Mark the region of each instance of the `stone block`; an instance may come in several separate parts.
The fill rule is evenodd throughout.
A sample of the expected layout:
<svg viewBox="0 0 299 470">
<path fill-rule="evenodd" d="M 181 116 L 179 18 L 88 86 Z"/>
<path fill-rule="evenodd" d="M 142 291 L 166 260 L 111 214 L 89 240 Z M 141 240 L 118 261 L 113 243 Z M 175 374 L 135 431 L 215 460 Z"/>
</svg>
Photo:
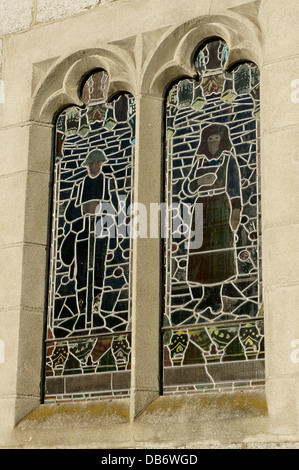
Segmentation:
<svg viewBox="0 0 299 470">
<path fill-rule="evenodd" d="M 43 384 L 41 381 L 42 360 L 43 356 L 44 322 L 45 311 L 32 311 L 26 308 L 21 310 L 19 319 L 20 331 L 18 350 L 17 387 L 17 395 L 24 397 L 34 397 L 40 400 Z M 16 336 L 15 341 L 19 340 Z"/>
<path fill-rule="evenodd" d="M 46 126 L 35 124 L 37 125 L 29 125 L 29 137 L 28 160 L 28 169 L 36 172 L 40 172 L 49 174 L 52 169 L 52 162 L 53 156 L 52 152 L 53 146 L 53 130 L 52 126 Z"/>
<path fill-rule="evenodd" d="M 18 309 L 4 310 L 0 309 L 0 338 L 3 348 L 3 360 L 0 364 L 0 394 L 3 396 L 15 396 L 16 392 L 17 375 L 18 351 L 19 324 L 20 310 Z"/>
<path fill-rule="evenodd" d="M 43 311 L 45 307 L 45 303 L 48 287 L 48 274 L 47 270 L 48 250 L 44 245 L 30 244 L 23 246 L 22 269 L 22 291 L 21 302 L 23 306 Z"/>
<path fill-rule="evenodd" d="M 264 294 L 265 300 L 265 326 L 266 348 L 266 372 L 268 378 L 287 377 L 295 377 L 299 370 L 299 319 L 296 313 L 298 309 L 299 297 L 299 290 L 298 285 L 284 287 L 278 287 L 266 289 Z"/>
<path fill-rule="evenodd" d="M 293 57 L 281 61 L 268 64 L 263 67 L 261 71 L 261 115 L 262 129 L 268 131 L 276 129 L 281 129 L 288 126 L 297 126 L 298 122 L 299 100 L 294 99 L 296 90 L 293 85 L 295 80 L 299 79 L 298 71 L 299 67 L 299 57 Z M 299 89 L 299 83 L 296 88 Z"/>
<path fill-rule="evenodd" d="M 36 18 L 37 22 L 44 22 L 65 17 L 70 16 L 77 14 L 98 4 L 100 0 L 65 0 L 62 2 L 59 0 L 37 0 L 37 11 Z"/>
<path fill-rule="evenodd" d="M 279 225 L 284 225 L 295 224 L 299 222 L 298 210 L 299 188 L 298 182 L 299 174 L 299 161 L 296 160 L 296 153 L 299 148 L 299 127 L 291 127 L 274 132 L 264 132 L 261 145 L 262 146 L 261 159 L 261 167 L 262 213 L 262 223 L 264 228 L 273 227 Z"/>
<path fill-rule="evenodd" d="M 299 279 L 299 253 L 298 248 L 299 228 L 299 224 L 295 225 L 278 226 L 264 230 L 263 235 L 263 272 L 264 286 L 271 288 L 275 286 L 287 286 L 298 285 Z"/>
<path fill-rule="evenodd" d="M 26 195 L 25 212 L 26 216 L 24 228 L 24 241 L 28 243 L 36 243 L 45 245 L 49 244 L 51 221 L 51 216 L 50 212 L 52 197 L 52 189 L 50 185 L 50 181 L 49 174 L 34 172 L 29 172 L 27 175 L 26 188 Z"/>
<path fill-rule="evenodd" d="M 298 26 L 299 4 L 297 0 L 289 0 L 282 5 L 280 0 L 262 0 L 259 12 L 259 20 L 261 29 L 263 33 L 263 61 L 265 63 L 283 58 L 290 57 L 298 54 L 299 44 Z"/>
<path fill-rule="evenodd" d="M 6 175 L 27 170 L 28 160 L 29 126 L 17 126 L 12 128 L 10 127 L 0 129 L 1 153 L 1 163 L 0 176 Z"/>
<path fill-rule="evenodd" d="M 270 424 L 268 434 L 273 436 L 273 442 L 279 436 L 284 436 L 284 441 L 287 441 L 287 436 L 291 436 L 296 433 L 297 423 L 297 413 L 293 411 L 296 409 L 296 391 L 295 380 L 292 378 L 277 378 L 273 379 L 268 379 L 266 389 L 267 403 L 269 414 L 269 418 Z"/>
<path fill-rule="evenodd" d="M 32 21 L 32 17 L 34 6 L 34 0 L 16 0 L 8 2 L 1 0 L 0 3 L 0 34 L 9 34 L 21 30 L 28 29 Z"/>
<path fill-rule="evenodd" d="M 0 264 L 1 268 L 0 273 L 0 310 L 16 307 L 19 307 L 21 301 L 22 279 L 22 272 L 23 250 L 21 245 L 10 245 L 12 246 L 0 247 Z"/>
<path fill-rule="evenodd" d="M 26 175 L 23 171 L 19 173 L 13 174 L 1 178 L 0 194 L 1 206 L 1 218 L 0 245 L 8 245 L 21 242 L 23 239 L 25 215 L 25 207 Z"/>
<path fill-rule="evenodd" d="M 9 447 L 13 441 L 13 431 L 15 423 L 15 398 L 11 397 L 3 396 L 0 400 L 0 447 L 3 448 Z"/>
</svg>

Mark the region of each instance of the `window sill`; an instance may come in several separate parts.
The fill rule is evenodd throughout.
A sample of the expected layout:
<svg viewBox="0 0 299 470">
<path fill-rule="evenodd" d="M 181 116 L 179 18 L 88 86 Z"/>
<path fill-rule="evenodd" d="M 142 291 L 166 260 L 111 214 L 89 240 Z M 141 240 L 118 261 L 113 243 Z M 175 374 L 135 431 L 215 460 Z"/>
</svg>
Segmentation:
<svg viewBox="0 0 299 470">
<path fill-rule="evenodd" d="M 226 392 L 159 396 L 132 424 L 130 420 L 130 399 L 120 399 L 60 404 L 47 404 L 38 406 L 16 426 L 15 437 L 22 447 L 73 448 L 139 448 L 144 446 L 159 447 L 197 447 L 210 445 L 227 446 L 249 442 L 258 442 L 259 436 L 265 435 L 269 427 L 265 390 Z"/>
</svg>

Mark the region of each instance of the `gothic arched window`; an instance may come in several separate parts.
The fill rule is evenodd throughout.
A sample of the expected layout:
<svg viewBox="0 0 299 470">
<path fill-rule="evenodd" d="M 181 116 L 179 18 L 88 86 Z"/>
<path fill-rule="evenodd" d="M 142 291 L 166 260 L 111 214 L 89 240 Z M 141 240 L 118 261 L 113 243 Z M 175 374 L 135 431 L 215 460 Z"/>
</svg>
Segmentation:
<svg viewBox="0 0 299 470">
<path fill-rule="evenodd" d="M 166 102 L 165 203 L 171 215 L 165 245 L 165 300 L 163 324 L 163 356 L 164 360 L 163 387 L 164 393 L 188 392 L 229 388 L 243 388 L 261 386 L 264 380 L 264 348 L 261 262 L 260 205 L 259 94 L 259 68 L 253 63 L 238 63 L 229 70 L 225 68 L 229 52 L 227 44 L 222 39 L 214 39 L 202 45 L 195 55 L 194 63 L 198 79 L 183 79 L 174 84 L 168 93 Z"/>
<path fill-rule="evenodd" d="M 46 346 L 45 402 L 81 398 L 96 398 L 128 395 L 130 388 L 131 324 L 131 248 L 130 225 L 127 215 L 127 209 L 130 205 L 132 196 L 135 135 L 135 99 L 129 94 L 121 94 L 111 102 L 107 102 L 108 74 L 104 71 L 96 71 L 85 80 L 82 87 L 82 100 L 86 105 L 81 108 L 76 106 L 68 107 L 58 117 L 56 122 L 53 197 L 53 210 Z"/>
</svg>

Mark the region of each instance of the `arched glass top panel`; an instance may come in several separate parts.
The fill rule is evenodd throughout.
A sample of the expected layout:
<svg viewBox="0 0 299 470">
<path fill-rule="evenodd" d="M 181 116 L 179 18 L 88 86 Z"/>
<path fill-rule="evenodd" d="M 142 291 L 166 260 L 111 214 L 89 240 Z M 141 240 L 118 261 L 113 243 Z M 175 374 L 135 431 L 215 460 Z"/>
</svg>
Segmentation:
<svg viewBox="0 0 299 470">
<path fill-rule="evenodd" d="M 264 353 L 261 254 L 259 119 L 260 115 L 259 88 L 259 69 L 254 63 L 239 63 L 231 70 L 227 71 L 225 67 L 229 52 L 227 44 L 218 38 L 203 45 L 195 55 L 194 66 L 198 74 L 198 80 L 182 79 L 169 90 L 166 105 L 165 194 L 165 200 L 169 216 L 168 231 L 165 243 L 165 303 L 163 321 L 164 381 L 164 393 L 262 386 L 264 379 Z"/>
<path fill-rule="evenodd" d="M 135 132 L 135 99 L 129 94 L 122 94 L 111 103 L 107 103 L 108 74 L 104 71 L 97 71 L 85 80 L 82 90 L 83 108 L 73 106 L 66 109 L 58 116 L 55 135 L 55 149 L 52 234 L 46 348 L 46 376 L 45 399 L 58 401 L 127 395 L 130 387 L 131 323 L 131 259 L 132 251 L 127 208 L 131 205 L 133 181 Z"/>
</svg>

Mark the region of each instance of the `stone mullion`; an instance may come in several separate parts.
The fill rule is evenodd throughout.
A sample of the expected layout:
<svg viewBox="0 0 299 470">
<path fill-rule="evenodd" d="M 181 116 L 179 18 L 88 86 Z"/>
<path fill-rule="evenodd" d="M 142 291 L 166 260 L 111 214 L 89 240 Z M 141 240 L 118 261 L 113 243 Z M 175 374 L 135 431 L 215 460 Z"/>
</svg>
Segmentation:
<svg viewBox="0 0 299 470">
<path fill-rule="evenodd" d="M 147 230 L 140 226 L 138 231 L 140 235 L 133 239 L 133 271 L 132 294 L 132 352 L 131 407 L 131 419 L 136 418 L 160 393 L 160 337 L 161 281 L 161 240 L 159 236 L 153 238 L 154 227 L 150 227 L 150 214 L 151 204 L 160 204 L 162 196 L 162 110 L 163 100 L 148 96 L 142 95 L 137 97 L 136 148 L 134 202 L 139 204 L 140 211 L 139 216 L 146 210 Z"/>
</svg>

